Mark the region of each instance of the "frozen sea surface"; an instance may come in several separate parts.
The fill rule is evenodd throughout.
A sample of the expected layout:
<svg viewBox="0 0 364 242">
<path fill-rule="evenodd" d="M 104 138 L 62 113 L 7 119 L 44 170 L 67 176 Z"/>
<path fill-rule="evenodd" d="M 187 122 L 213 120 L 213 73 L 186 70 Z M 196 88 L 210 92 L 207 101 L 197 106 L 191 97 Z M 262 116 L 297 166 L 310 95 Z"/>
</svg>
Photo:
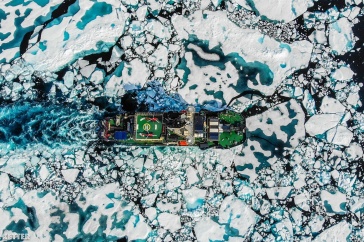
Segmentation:
<svg viewBox="0 0 364 242">
<path fill-rule="evenodd" d="M 363 144 L 364 140 L 363 87 L 363 0 L 331 1 L 317 0 L 196 0 L 192 1 L 80 0 L 3 0 L 0 6 L 0 240 L 18 234 L 27 235 L 30 241 L 349 241 L 364 241 L 364 175 Z M 192 104 L 198 109 L 216 110 L 231 109 L 246 116 L 247 138 L 245 142 L 230 149 L 201 150 L 195 147 L 139 147 L 104 144 L 97 139 L 98 120 L 122 111 L 180 111 Z"/>
</svg>

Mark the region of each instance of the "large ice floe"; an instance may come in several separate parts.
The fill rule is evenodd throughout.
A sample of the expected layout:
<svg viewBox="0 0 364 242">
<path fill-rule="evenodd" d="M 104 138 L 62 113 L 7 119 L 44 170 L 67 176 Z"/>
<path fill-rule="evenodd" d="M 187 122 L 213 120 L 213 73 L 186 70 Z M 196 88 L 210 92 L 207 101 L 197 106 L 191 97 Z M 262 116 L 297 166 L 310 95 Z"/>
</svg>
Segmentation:
<svg viewBox="0 0 364 242">
<path fill-rule="evenodd" d="M 197 11 L 193 15 L 186 17 L 180 16 L 176 16 L 171 20 L 180 38 L 182 38 L 188 41 L 194 36 L 199 40 L 206 43 L 207 52 L 211 51 L 212 54 L 204 53 L 204 50 L 193 45 L 187 46 L 185 58 L 187 70 L 182 71 L 181 75 L 188 80 L 178 92 L 187 100 L 196 100 L 203 101 L 216 99 L 218 92 L 222 93 L 223 99 L 226 101 L 230 99 L 246 88 L 258 90 L 266 95 L 271 95 L 285 77 L 291 74 L 296 70 L 307 67 L 312 49 L 312 44 L 307 41 L 298 41 L 291 44 L 278 42 L 272 38 L 261 33 L 257 30 L 239 28 L 239 27 L 229 20 L 226 13 L 222 12 Z M 220 49 L 220 56 L 213 52 L 214 47 Z M 204 93 L 202 97 L 199 96 Z"/>
<path fill-rule="evenodd" d="M 41 33 L 33 33 L 29 41 L 31 45 L 24 54 L 23 57 L 28 63 L 32 64 L 35 70 L 42 71 L 56 71 L 63 67 L 67 64 L 80 57 L 94 53 L 102 52 L 106 51 L 115 44 L 119 37 L 124 32 L 126 21 L 128 14 L 121 11 L 122 4 L 118 1 L 108 0 L 95 2 L 87 0 L 82 0 L 77 2 L 79 10 L 73 15 L 65 17 L 61 19 L 55 19 L 51 21 Z M 32 21 L 26 19 L 23 21 Z"/>
<path fill-rule="evenodd" d="M 307 8 L 313 5 L 313 2 L 310 0 L 295 0 L 291 1 L 283 0 L 257 0 L 253 1 L 245 0 L 235 0 L 235 2 L 244 7 L 254 11 L 260 16 L 264 19 L 266 18 L 270 20 L 275 21 L 289 22 L 306 12 Z"/>
<path fill-rule="evenodd" d="M 5 0 L 0 4 L 0 240 L 26 235 L 29 241 L 342 241 L 364 241 L 364 235 L 364 151 L 364 117 L 362 103 L 363 90 L 361 57 L 363 53 L 363 0 L 334 1 L 287 0 L 167 0 L 100 0 L 53 0 Z M 103 143 L 96 136 L 99 119 L 125 111 L 157 112 L 182 111 L 189 105 L 195 105 L 196 109 L 219 110 L 227 108 L 243 114 L 246 124 L 246 141 L 230 149 L 215 149 L 201 150 L 196 147 L 142 147 Z"/>
</svg>

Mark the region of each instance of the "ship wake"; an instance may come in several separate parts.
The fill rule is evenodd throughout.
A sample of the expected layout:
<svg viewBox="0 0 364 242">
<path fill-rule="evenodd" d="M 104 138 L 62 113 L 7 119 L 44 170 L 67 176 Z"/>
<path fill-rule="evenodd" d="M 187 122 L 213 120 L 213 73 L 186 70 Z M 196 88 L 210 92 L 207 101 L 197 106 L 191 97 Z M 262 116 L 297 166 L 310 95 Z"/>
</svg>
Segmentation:
<svg viewBox="0 0 364 242">
<path fill-rule="evenodd" d="M 85 144 L 96 139 L 97 118 L 94 110 L 81 111 L 76 109 L 54 104 L 20 104 L 9 106 L 0 107 L 0 142 L 9 144 L 15 148 L 24 147 L 30 144 L 41 143 L 51 147 L 60 145 Z"/>
</svg>

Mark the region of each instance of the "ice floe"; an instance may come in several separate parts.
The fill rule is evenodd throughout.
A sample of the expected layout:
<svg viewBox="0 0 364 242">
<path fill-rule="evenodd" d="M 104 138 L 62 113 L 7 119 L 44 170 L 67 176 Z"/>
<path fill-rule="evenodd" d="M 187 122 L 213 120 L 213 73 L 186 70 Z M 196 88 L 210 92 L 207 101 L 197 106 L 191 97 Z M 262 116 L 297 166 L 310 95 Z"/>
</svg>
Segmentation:
<svg viewBox="0 0 364 242">
<path fill-rule="evenodd" d="M 26 61 L 34 66 L 35 70 L 42 71 L 54 71 L 58 70 L 74 60 L 87 54 L 103 52 L 109 47 L 115 44 L 115 43 L 124 30 L 128 14 L 122 11 L 122 4 L 113 0 L 109 0 L 96 3 L 88 0 L 83 0 L 78 2 L 80 10 L 73 16 L 63 18 L 59 23 L 43 30 L 40 40 L 47 42 L 47 48 L 43 50 L 38 44 L 31 46 L 23 56 Z M 90 21 L 90 20 L 99 18 L 97 21 Z M 68 38 L 64 38 L 65 33 L 67 33 Z M 37 34 L 32 38 L 38 38 Z"/>
<path fill-rule="evenodd" d="M 346 53 L 351 50 L 354 46 L 356 41 L 355 42 L 355 37 L 352 31 L 352 25 L 353 25 L 347 18 L 343 17 L 334 22 L 330 24 L 329 29 L 329 42 L 333 52 L 336 54 L 341 55 Z"/>
<path fill-rule="evenodd" d="M 312 44 L 307 41 L 298 41 L 291 44 L 281 43 L 269 37 L 262 35 L 259 31 L 255 30 L 240 28 L 228 19 L 224 12 L 197 11 L 193 15 L 188 18 L 180 16 L 176 16 L 171 20 L 180 38 L 188 40 L 191 35 L 195 35 L 200 40 L 208 41 L 208 45 L 209 49 L 219 46 L 225 55 L 236 54 L 242 58 L 247 64 L 246 68 L 251 68 L 263 63 L 269 67 L 265 72 L 265 78 L 262 76 L 256 78 L 261 79 L 256 82 L 247 81 L 247 87 L 258 90 L 267 95 L 272 94 L 281 81 L 288 75 L 294 71 L 305 67 L 308 63 L 312 49 Z M 233 85 L 237 85 L 233 77 L 230 83 Z M 203 79 L 203 83 L 208 83 L 208 76 Z M 264 44 L 259 43 L 260 38 L 264 38 Z M 186 85 L 184 88 L 188 90 L 192 85 Z M 241 41 L 241 36 L 244 36 L 244 41 Z M 269 78 L 273 78 L 271 82 L 268 81 Z M 280 64 L 285 64 L 284 69 Z M 195 80 L 189 77 L 189 80 Z"/>
<path fill-rule="evenodd" d="M 286 22 L 289 22 L 301 15 L 307 10 L 307 8 L 313 5 L 313 2 L 310 0 L 297 0 L 293 1 L 281 0 L 256 0 L 250 1 L 246 0 L 250 7 L 252 9 L 263 18 L 267 18 L 271 20 Z"/>
<path fill-rule="evenodd" d="M 348 238 L 351 232 L 351 226 L 348 222 L 344 221 L 341 222 L 327 229 L 316 237 L 314 240 L 315 242 L 324 241 L 346 241 Z"/>
</svg>

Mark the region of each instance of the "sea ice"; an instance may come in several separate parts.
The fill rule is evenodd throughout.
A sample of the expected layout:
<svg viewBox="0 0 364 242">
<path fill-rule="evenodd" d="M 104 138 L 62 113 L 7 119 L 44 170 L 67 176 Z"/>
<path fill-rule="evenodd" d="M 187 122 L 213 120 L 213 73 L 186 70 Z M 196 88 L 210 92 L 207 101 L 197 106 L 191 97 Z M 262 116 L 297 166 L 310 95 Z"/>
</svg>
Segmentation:
<svg viewBox="0 0 364 242">
<path fill-rule="evenodd" d="M 342 119 L 342 115 L 334 114 L 317 114 L 312 117 L 307 121 L 305 125 L 306 131 L 309 135 L 313 136 L 323 134 L 330 129 L 335 127 L 339 124 Z"/>
<path fill-rule="evenodd" d="M 158 215 L 158 221 L 161 227 L 172 232 L 174 232 L 181 228 L 180 218 L 178 215 L 167 213 L 162 213 Z"/>
<path fill-rule="evenodd" d="M 122 4 L 115 0 L 105 0 L 101 2 L 95 2 L 86 0 L 79 1 L 80 10 L 73 17 L 64 17 L 60 23 L 44 29 L 41 36 L 41 41 L 47 41 L 47 49 L 41 50 L 38 44 L 30 47 L 22 57 L 29 63 L 32 64 L 35 70 L 40 71 L 55 71 L 70 63 L 74 60 L 87 54 L 96 53 L 105 51 L 104 47 L 113 45 L 124 31 L 126 21 L 128 17 L 128 13 L 123 12 L 121 9 Z M 87 22 L 94 13 L 96 6 L 103 3 L 111 7 L 111 12 L 100 12 L 96 14 L 97 21 L 93 21 Z M 68 39 L 64 40 L 64 31 L 68 33 Z M 104 10 L 108 8 L 101 8 Z"/>
<path fill-rule="evenodd" d="M 209 218 L 205 218 L 197 222 L 195 227 L 194 228 L 195 233 L 198 241 L 204 242 L 217 241 L 224 241 L 225 230 L 224 226 L 220 225 L 214 221 Z"/>
<path fill-rule="evenodd" d="M 69 183 L 73 183 L 76 179 L 79 173 L 79 170 L 77 169 L 68 169 L 64 170 L 61 170 L 61 172 L 65 180 Z"/>
<path fill-rule="evenodd" d="M 337 145 L 348 146 L 349 146 L 351 141 L 353 138 L 353 134 L 349 129 L 341 125 L 336 128 L 333 128 L 328 131 L 326 135 L 326 137 L 327 141 Z"/>
<path fill-rule="evenodd" d="M 320 111 L 324 113 L 331 113 L 342 114 L 344 113 L 346 109 L 340 102 L 333 98 L 325 96 L 322 101 L 322 103 L 320 107 Z"/>
<path fill-rule="evenodd" d="M 351 79 L 352 77 L 353 79 L 354 72 L 348 67 L 343 66 L 333 72 L 332 77 L 333 78 L 340 81 L 346 81 Z"/>
<path fill-rule="evenodd" d="M 292 0 L 294 1 L 288 0 L 256 0 L 248 1 L 250 0 L 245 0 L 253 10 L 260 15 L 267 18 L 271 20 L 286 22 L 289 22 L 293 20 L 304 13 L 307 9 L 309 7 L 313 4 L 312 0 Z"/>
<path fill-rule="evenodd" d="M 348 241 L 349 238 L 348 238 L 352 230 L 351 231 L 351 226 L 348 222 L 344 220 L 333 226 L 327 229 L 317 236 L 314 240 L 314 242 L 331 241 L 339 242 L 340 241 Z"/>
<path fill-rule="evenodd" d="M 288 186 L 290 187 L 278 187 L 266 188 L 267 195 L 269 199 L 273 199 L 284 200 L 288 197 L 292 189 L 292 187 Z"/>
<path fill-rule="evenodd" d="M 339 214 L 345 214 L 346 212 L 346 203 L 347 203 L 346 199 L 346 195 L 338 191 L 332 192 L 327 191 L 322 189 L 321 194 L 321 199 L 324 206 L 326 210 L 327 214 L 332 214 L 330 215 Z"/>
<path fill-rule="evenodd" d="M 343 17 L 338 20 L 334 22 L 329 25 L 329 42 L 333 52 L 338 55 L 342 55 L 346 53 L 351 50 L 354 46 L 355 42 L 355 37 L 352 31 L 352 27 L 353 25 L 347 18 Z"/>
<path fill-rule="evenodd" d="M 209 44 L 209 49 L 220 46 L 225 55 L 236 53 L 240 56 L 247 62 L 257 62 L 267 64 L 273 75 L 273 83 L 256 83 L 248 82 L 249 88 L 255 89 L 260 91 L 266 95 L 271 95 L 282 80 L 294 71 L 306 67 L 310 59 L 310 55 L 312 51 L 312 44 L 307 41 L 296 41 L 291 44 L 281 43 L 269 37 L 264 35 L 257 30 L 247 29 L 241 28 L 236 25 L 227 18 L 226 13 L 219 11 L 215 12 L 205 11 L 197 11 L 187 18 L 179 15 L 173 15 L 172 22 L 177 32 L 179 37 L 188 40 L 191 35 L 195 35 L 200 40 L 206 40 Z M 264 38 L 264 44 L 259 43 L 260 38 Z M 203 84 L 208 82 L 208 78 L 204 78 Z M 285 69 L 280 65 L 283 63 L 285 64 Z M 191 85 L 186 85 L 187 90 Z M 189 80 L 193 80 L 191 77 Z"/>
<path fill-rule="evenodd" d="M 247 237 L 252 233 L 254 224 L 256 223 L 259 217 L 249 206 L 239 199 L 233 195 L 232 195 L 225 198 L 222 203 L 220 208 L 219 215 L 219 222 L 223 224 L 228 224 L 228 226 L 238 231 L 240 236 Z"/>
<path fill-rule="evenodd" d="M 191 189 L 184 190 L 182 193 L 185 200 L 186 201 L 187 209 L 192 210 L 196 209 L 202 206 L 204 202 L 207 190 L 196 188 L 197 187 L 192 187 Z"/>
<path fill-rule="evenodd" d="M 303 139 L 305 135 L 304 130 L 304 114 L 302 109 L 295 99 L 285 103 L 283 103 L 278 105 L 261 114 L 250 117 L 246 120 L 248 132 L 258 136 L 273 137 L 287 144 L 287 146 L 294 147 L 298 145 L 299 141 Z"/>
</svg>

